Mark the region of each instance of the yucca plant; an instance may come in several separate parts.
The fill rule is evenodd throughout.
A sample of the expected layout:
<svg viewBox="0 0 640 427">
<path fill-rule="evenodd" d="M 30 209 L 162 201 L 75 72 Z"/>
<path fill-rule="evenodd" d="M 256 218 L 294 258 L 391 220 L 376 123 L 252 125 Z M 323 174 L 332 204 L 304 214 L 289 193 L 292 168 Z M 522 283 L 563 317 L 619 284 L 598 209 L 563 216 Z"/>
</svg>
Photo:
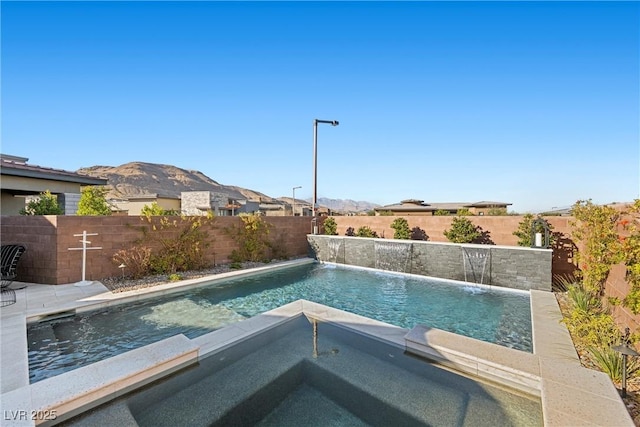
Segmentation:
<svg viewBox="0 0 640 427">
<path fill-rule="evenodd" d="M 599 347 L 589 347 L 588 350 L 594 361 L 602 371 L 608 375 L 614 382 L 619 383 L 622 381 L 623 365 L 623 356 L 618 352 L 609 347 L 597 348 Z M 627 378 L 631 377 L 639 368 L 637 361 L 633 358 L 627 358 Z"/>
<path fill-rule="evenodd" d="M 573 304 L 573 308 L 583 313 L 584 314 L 601 312 L 602 306 L 599 298 L 591 293 L 578 283 L 568 286 L 568 296 Z"/>
</svg>

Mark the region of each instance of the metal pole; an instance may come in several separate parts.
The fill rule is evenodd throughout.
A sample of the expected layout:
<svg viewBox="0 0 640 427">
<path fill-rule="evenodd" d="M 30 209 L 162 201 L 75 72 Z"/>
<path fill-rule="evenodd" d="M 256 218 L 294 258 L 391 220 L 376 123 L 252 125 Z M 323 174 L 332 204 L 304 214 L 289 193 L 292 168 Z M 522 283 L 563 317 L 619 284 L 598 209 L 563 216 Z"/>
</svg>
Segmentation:
<svg viewBox="0 0 640 427">
<path fill-rule="evenodd" d="M 313 198 L 313 205 L 312 207 L 313 217 L 312 221 L 313 225 L 313 234 L 318 234 L 318 228 L 317 205 L 317 127 L 318 123 L 323 123 L 330 124 L 334 126 L 340 125 L 337 120 L 322 120 L 314 119 L 314 123 L 313 125 L 314 129 L 313 154 L 314 167 Z"/>
<path fill-rule="evenodd" d="M 297 187 L 293 187 L 293 192 L 292 209 L 292 216 L 295 216 L 295 207 L 296 203 L 295 198 L 295 190 L 298 189 L 303 188 L 300 186 L 295 186 Z"/>
<path fill-rule="evenodd" d="M 313 220 L 312 218 L 313 228 L 313 233 L 314 235 L 318 234 L 317 219 L 317 210 L 316 206 L 317 202 L 317 130 L 318 120 L 316 119 L 314 120 L 313 129 L 314 132 L 313 137 L 313 156 L 314 168 L 313 191 L 312 212 Z"/>
<path fill-rule="evenodd" d="M 623 353 L 622 370 L 622 388 L 621 397 L 626 397 L 626 384 L 627 364 L 627 355 Z"/>
</svg>

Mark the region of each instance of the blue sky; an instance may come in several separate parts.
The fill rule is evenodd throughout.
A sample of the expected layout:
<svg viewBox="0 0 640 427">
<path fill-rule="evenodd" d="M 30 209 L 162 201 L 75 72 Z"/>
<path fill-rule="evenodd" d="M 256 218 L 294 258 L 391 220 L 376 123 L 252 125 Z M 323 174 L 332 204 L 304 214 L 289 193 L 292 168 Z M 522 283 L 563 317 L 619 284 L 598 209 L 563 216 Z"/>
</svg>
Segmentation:
<svg viewBox="0 0 640 427">
<path fill-rule="evenodd" d="M 2 153 L 28 157 L 31 164 L 70 170 L 96 165 L 115 166 L 136 160 L 198 170 L 220 183 L 253 189 L 274 197 L 290 196 L 295 185 L 299 199 L 313 196 L 313 119 L 340 120 L 339 127 L 318 126 L 318 196 L 391 204 L 410 197 L 433 202 L 496 200 L 513 203 L 512 210 L 526 212 L 568 206 L 580 198 L 602 203 L 638 199 L 640 186 L 640 2 L 79 2 L 1 2 Z"/>
</svg>

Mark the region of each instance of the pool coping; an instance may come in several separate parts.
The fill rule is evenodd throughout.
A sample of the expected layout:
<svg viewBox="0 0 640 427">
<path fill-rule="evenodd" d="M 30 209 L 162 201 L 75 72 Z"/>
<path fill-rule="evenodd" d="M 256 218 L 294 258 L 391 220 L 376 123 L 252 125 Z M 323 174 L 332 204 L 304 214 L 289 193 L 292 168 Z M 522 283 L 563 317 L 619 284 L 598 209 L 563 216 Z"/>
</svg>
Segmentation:
<svg viewBox="0 0 640 427">
<path fill-rule="evenodd" d="M 173 372 L 212 354 L 301 315 L 331 323 L 405 349 L 449 369 L 477 378 L 507 386 L 541 398 L 544 426 L 589 425 L 634 425 L 617 391 L 606 374 L 582 367 L 567 330 L 561 322 L 562 317 L 554 294 L 544 291 L 531 291 L 531 304 L 534 353 L 527 353 L 421 325 L 409 330 L 305 300 L 299 300 L 191 340 L 180 335 L 32 384 L 28 384 L 28 361 L 26 355 L 26 323 L 66 310 L 83 311 L 210 284 L 213 277 L 195 279 L 127 292 L 105 295 L 102 284 L 96 284 L 94 289 L 61 289 L 61 295 L 85 295 L 42 308 L 28 307 L 16 315 L 2 313 L 2 358 L 12 355 L 23 359 L 17 363 L 1 364 L 2 382 L 5 386 L 5 375 L 26 376 L 26 380 L 15 382 L 8 391 L 3 387 L 0 403 L 4 425 L 52 425 Z M 315 262 L 311 259 L 303 259 L 214 276 L 217 281 Z"/>
</svg>

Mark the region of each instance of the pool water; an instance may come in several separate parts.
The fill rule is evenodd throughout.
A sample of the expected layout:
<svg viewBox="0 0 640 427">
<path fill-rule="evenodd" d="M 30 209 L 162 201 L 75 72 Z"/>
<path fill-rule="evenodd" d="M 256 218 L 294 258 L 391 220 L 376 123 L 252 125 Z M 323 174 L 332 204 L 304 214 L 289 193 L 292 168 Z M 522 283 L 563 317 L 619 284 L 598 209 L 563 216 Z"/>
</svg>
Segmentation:
<svg viewBox="0 0 640 427">
<path fill-rule="evenodd" d="M 203 426 L 346 426 L 543 426 L 540 399 L 471 379 L 427 363 L 422 359 L 405 354 L 402 348 L 353 331 L 345 327 L 323 323 L 317 324 L 317 345 L 314 347 L 312 319 L 299 316 L 278 326 L 205 357 L 198 365 L 172 375 L 71 420 L 69 426 L 106 425 L 116 420 L 135 420 L 135 425 L 156 427 L 180 425 Z"/>
<path fill-rule="evenodd" d="M 28 330 L 30 379 L 32 383 L 180 333 L 193 338 L 299 299 L 305 299 L 405 328 L 411 328 L 418 323 L 513 348 L 530 352 L 532 348 L 529 293 L 485 288 L 442 280 L 323 264 L 308 264 L 263 274 L 225 281 L 179 293 L 148 299 L 140 303 L 115 305 L 107 310 L 89 312 L 59 319 L 30 324 Z"/>
</svg>

